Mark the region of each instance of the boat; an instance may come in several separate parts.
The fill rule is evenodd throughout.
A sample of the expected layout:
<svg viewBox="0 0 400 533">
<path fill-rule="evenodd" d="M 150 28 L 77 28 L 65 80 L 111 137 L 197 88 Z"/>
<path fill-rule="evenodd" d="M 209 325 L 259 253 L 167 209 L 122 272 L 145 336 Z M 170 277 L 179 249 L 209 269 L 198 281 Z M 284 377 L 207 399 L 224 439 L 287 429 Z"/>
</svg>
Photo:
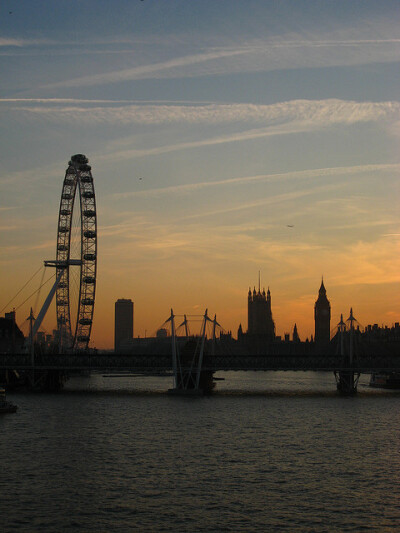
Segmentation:
<svg viewBox="0 0 400 533">
<path fill-rule="evenodd" d="M 371 374 L 369 386 L 377 388 L 396 389 L 400 389 L 400 373 L 391 372 L 393 373 L 375 373 Z"/>
<path fill-rule="evenodd" d="M 17 410 L 17 406 L 6 400 L 6 398 L 5 389 L 1 388 L 0 389 L 0 414 L 3 413 L 15 413 Z"/>
</svg>

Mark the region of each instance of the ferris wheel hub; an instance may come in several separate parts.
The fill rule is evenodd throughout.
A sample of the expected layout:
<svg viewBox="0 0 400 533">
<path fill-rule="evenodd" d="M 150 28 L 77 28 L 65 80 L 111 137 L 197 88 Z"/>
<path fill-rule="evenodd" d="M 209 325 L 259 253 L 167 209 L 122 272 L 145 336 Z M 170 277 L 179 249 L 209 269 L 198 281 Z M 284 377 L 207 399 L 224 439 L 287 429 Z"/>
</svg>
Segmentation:
<svg viewBox="0 0 400 533">
<path fill-rule="evenodd" d="M 44 263 L 45 267 L 66 268 L 69 266 L 81 266 L 82 264 L 82 260 L 80 259 L 70 259 L 66 260 L 45 260 Z"/>
</svg>

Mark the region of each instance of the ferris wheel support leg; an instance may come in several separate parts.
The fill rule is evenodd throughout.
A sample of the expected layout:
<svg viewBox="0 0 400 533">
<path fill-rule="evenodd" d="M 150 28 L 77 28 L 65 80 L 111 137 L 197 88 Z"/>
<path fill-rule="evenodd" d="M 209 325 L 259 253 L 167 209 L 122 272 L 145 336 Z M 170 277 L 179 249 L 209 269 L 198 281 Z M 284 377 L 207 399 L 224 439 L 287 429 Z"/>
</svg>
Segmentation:
<svg viewBox="0 0 400 533">
<path fill-rule="evenodd" d="M 30 339 L 30 345 L 33 346 L 33 340 L 44 318 L 53 298 L 63 273 L 63 270 L 61 270 L 57 277 L 55 282 L 48 295 L 41 309 L 33 326 Z"/>
</svg>

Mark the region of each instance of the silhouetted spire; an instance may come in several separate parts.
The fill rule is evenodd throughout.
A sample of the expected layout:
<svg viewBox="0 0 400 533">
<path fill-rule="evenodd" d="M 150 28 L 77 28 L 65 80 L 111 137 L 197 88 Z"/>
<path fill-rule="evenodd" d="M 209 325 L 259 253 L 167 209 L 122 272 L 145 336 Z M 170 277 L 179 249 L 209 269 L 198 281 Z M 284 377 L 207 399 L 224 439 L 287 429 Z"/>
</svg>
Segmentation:
<svg viewBox="0 0 400 533">
<path fill-rule="evenodd" d="M 314 309 L 315 331 L 315 336 L 314 338 L 316 343 L 329 343 L 330 339 L 330 324 L 331 312 L 329 300 L 327 298 L 326 290 L 324 284 L 323 278 L 322 276 L 321 285 L 319 291 L 318 298 L 315 304 Z"/>
<path fill-rule="evenodd" d="M 326 295 L 326 291 L 323 280 L 323 276 L 322 278 L 321 285 L 319 290 L 319 294 L 321 294 Z"/>
<path fill-rule="evenodd" d="M 348 323 L 349 321 L 352 326 L 353 322 L 357 322 L 357 321 L 354 316 L 353 313 L 352 307 L 350 310 L 350 315 L 348 319 L 347 320 Z"/>
<path fill-rule="evenodd" d="M 299 342 L 300 340 L 297 329 L 297 324 L 295 323 L 293 331 L 293 342 Z"/>
</svg>

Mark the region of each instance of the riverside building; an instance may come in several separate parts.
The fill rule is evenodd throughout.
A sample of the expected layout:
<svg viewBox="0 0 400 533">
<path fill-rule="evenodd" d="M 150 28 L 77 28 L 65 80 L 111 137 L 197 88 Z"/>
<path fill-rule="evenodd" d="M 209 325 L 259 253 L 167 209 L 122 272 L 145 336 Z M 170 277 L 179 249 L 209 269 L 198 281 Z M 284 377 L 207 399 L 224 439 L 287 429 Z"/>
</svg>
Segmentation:
<svg viewBox="0 0 400 533">
<path fill-rule="evenodd" d="M 132 341 L 133 337 L 134 308 L 134 304 L 131 299 L 118 299 L 115 303 L 115 319 L 114 342 L 114 347 L 115 351 L 119 350 L 122 344 Z"/>
</svg>

